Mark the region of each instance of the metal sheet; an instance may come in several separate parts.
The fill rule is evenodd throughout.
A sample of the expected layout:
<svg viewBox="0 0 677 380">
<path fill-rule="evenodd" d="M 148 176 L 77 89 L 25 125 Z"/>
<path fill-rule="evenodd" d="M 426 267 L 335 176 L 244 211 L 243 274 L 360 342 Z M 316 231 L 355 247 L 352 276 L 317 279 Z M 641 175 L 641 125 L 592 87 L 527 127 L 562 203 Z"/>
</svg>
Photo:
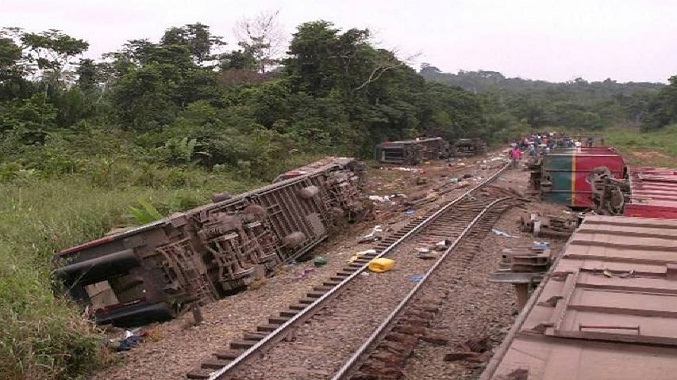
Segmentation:
<svg viewBox="0 0 677 380">
<path fill-rule="evenodd" d="M 520 315 L 517 322 L 480 379 L 510 379 L 518 373 L 527 374 L 528 379 L 674 379 L 677 372 L 677 290 L 677 221 L 637 218 L 598 216 L 588 216 L 569 241 L 564 251 Z"/>
<path fill-rule="evenodd" d="M 666 168 L 647 168 L 634 168 L 630 171 L 631 197 L 629 201 L 625 206 L 624 216 L 635 216 L 653 218 L 664 218 L 677 219 L 677 170 Z"/>
</svg>

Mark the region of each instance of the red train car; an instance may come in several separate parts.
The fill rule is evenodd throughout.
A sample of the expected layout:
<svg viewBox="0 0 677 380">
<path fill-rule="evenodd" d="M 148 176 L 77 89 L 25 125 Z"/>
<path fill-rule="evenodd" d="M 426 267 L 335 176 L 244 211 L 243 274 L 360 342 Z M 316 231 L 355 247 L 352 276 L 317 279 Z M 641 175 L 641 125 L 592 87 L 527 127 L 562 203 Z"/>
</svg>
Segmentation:
<svg viewBox="0 0 677 380">
<path fill-rule="evenodd" d="M 629 180 L 630 194 L 624 206 L 623 216 L 639 217 L 673 219 L 677 219 L 677 170 L 668 168 L 646 168 L 634 168 L 630 170 L 630 176 Z"/>
<path fill-rule="evenodd" d="M 558 149 L 543 157 L 540 163 L 533 169 L 531 177 L 531 185 L 533 189 L 539 191 L 541 198 L 545 201 L 561 204 L 577 208 L 590 208 L 595 206 L 593 199 L 593 184 L 597 176 L 604 175 L 620 180 L 627 176 L 626 164 L 620 153 L 609 147 L 592 147 L 590 148 L 568 149 Z"/>
</svg>

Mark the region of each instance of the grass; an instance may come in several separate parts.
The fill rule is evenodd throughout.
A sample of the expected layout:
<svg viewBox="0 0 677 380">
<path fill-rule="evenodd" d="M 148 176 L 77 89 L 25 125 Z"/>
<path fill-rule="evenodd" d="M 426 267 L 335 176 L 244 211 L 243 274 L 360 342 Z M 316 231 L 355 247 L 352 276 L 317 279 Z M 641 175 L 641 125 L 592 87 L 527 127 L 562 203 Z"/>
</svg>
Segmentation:
<svg viewBox="0 0 677 380">
<path fill-rule="evenodd" d="M 615 147 L 625 155 L 630 165 L 637 166 L 677 167 L 677 125 L 671 125 L 658 131 L 642 133 L 632 128 L 625 128 L 619 127 L 605 131 L 607 138 L 607 143 Z"/>
<path fill-rule="evenodd" d="M 0 185 L 0 297 L 2 301 L 0 311 L 0 379 L 69 379 L 80 378 L 106 361 L 102 348 L 102 337 L 90 323 L 81 316 L 79 308 L 63 297 L 54 294 L 50 275 L 52 255 L 55 251 L 99 237 L 112 227 L 127 224 L 131 221 L 130 206 L 142 204 L 151 205 L 165 214 L 190 208 L 208 202 L 212 193 L 226 191 L 237 193 L 260 184 L 254 181 L 239 182 L 227 173 L 214 174 L 194 169 L 182 171 L 182 180 L 176 183 L 172 176 L 157 171 L 152 186 L 136 185 L 120 178 L 120 187 L 108 182 L 111 178 L 109 172 L 103 186 L 93 181 L 91 175 L 70 175 L 60 178 L 44 178 L 28 175 Z"/>
</svg>

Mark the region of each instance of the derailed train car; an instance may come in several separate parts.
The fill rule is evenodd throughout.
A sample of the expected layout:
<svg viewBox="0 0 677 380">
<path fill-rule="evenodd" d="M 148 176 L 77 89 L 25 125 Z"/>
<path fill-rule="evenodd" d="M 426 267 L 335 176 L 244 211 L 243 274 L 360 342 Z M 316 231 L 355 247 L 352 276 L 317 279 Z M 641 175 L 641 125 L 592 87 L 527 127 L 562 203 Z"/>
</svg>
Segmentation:
<svg viewBox="0 0 677 380">
<path fill-rule="evenodd" d="M 627 178 L 628 170 L 625 161 L 620 153 L 609 147 L 593 147 L 591 148 L 567 148 L 554 150 L 549 154 L 535 159 L 529 166 L 531 171 L 530 184 L 531 189 L 537 193 L 542 200 L 565 205 L 575 208 L 595 208 L 594 198 L 595 188 L 594 184 L 601 178 L 609 178 L 620 180 Z"/>
<path fill-rule="evenodd" d="M 599 214 L 608 215 L 619 215 L 652 218 L 677 219 L 677 170 L 668 168 L 639 167 L 641 168 L 630 168 L 628 178 L 619 180 L 608 176 L 598 178 L 595 182 L 594 200 L 596 205 L 595 211 Z"/>
<path fill-rule="evenodd" d="M 654 218 L 677 219 L 677 170 L 668 168 L 645 168 L 631 168 L 629 177 L 626 184 L 616 184 L 604 194 L 608 203 L 622 209 L 625 216 L 634 216 Z M 624 196 L 620 196 L 621 192 Z"/>
<path fill-rule="evenodd" d="M 481 376 L 480 380 L 533 379 L 612 379 L 616 380 L 653 379 L 674 379 L 677 372 L 677 315 L 675 307 L 677 303 L 677 251 L 674 246 L 677 235 L 677 221 L 670 219 L 653 219 L 633 217 L 591 215 L 586 217 L 579 229 L 573 234 L 564 250 L 518 317 L 514 325 Z"/>
<path fill-rule="evenodd" d="M 444 158 L 449 155 L 450 148 L 449 143 L 440 137 L 433 138 L 424 138 L 412 140 L 395 141 L 382 143 L 377 146 L 375 154 L 375 160 L 384 163 L 406 165 L 418 165 L 424 161 Z"/>
<path fill-rule="evenodd" d="M 61 251 L 55 257 L 55 276 L 61 280 L 73 298 L 88 306 L 96 322 L 127 326 L 173 318 L 190 304 L 208 302 L 222 297 L 249 284 L 278 266 L 299 257 L 328 237 L 329 231 L 337 225 L 365 217 L 370 212 L 360 193 L 364 164 L 352 158 L 329 158 L 290 172 L 278 178 L 275 184 L 171 216 L 162 220 Z"/>
<path fill-rule="evenodd" d="M 452 155 L 455 157 L 470 157 L 487 153 L 487 144 L 482 140 L 478 138 L 463 138 L 455 141 L 453 145 L 453 150 Z"/>
</svg>

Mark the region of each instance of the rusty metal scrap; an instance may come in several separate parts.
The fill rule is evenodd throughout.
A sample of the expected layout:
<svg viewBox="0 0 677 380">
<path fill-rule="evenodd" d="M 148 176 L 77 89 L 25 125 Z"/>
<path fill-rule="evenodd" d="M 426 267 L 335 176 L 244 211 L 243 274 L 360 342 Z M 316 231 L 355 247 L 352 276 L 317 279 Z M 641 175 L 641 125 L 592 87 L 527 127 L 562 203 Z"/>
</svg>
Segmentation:
<svg viewBox="0 0 677 380">
<path fill-rule="evenodd" d="M 541 215 L 537 213 L 524 213 L 519 219 L 522 231 L 532 233 L 537 237 L 542 236 L 570 237 L 577 227 L 578 227 L 579 221 L 578 217 L 574 215 L 563 216 L 547 215 Z"/>
</svg>

